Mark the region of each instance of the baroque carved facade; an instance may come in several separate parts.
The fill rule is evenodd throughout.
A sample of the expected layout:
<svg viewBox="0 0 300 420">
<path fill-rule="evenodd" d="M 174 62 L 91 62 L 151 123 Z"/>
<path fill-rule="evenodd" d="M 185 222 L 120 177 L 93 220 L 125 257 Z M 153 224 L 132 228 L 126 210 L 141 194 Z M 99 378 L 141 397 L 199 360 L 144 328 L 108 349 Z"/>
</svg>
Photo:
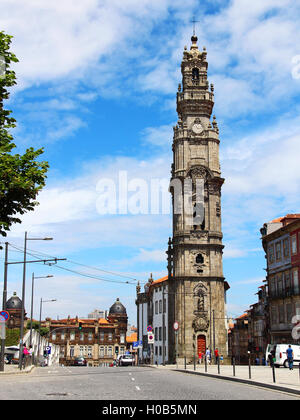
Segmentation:
<svg viewBox="0 0 300 420">
<path fill-rule="evenodd" d="M 175 357 L 175 344 L 178 343 L 178 357 L 190 359 L 197 353 L 209 346 L 213 351 L 216 346 L 225 357 L 227 353 L 227 323 L 225 309 L 225 301 L 226 291 L 229 287 L 223 276 L 222 261 L 223 248 L 221 222 L 221 188 L 224 180 L 221 176 L 219 157 L 219 131 L 216 118 L 211 119 L 214 102 L 214 87 L 207 82 L 207 50 L 199 51 L 197 44 L 197 37 L 193 35 L 190 51 L 185 47 L 181 66 L 182 82 L 178 87 L 177 104 L 178 122 L 174 128 L 173 145 L 173 159 L 170 188 L 173 204 L 173 237 L 172 241 L 173 273 L 169 291 L 170 317 L 179 322 L 178 341 L 174 334 L 170 341 Z"/>
</svg>

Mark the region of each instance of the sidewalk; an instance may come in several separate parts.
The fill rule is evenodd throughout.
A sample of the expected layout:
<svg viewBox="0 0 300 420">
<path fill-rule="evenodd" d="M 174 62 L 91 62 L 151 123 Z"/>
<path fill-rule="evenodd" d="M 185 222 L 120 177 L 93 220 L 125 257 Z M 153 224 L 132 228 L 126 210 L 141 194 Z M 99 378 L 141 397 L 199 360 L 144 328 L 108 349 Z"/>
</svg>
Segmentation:
<svg viewBox="0 0 300 420">
<path fill-rule="evenodd" d="M 249 377 L 249 366 L 239 365 L 235 366 L 235 377 L 233 373 L 233 366 L 227 365 L 220 365 L 220 372 L 219 374 L 217 365 L 207 365 L 207 372 L 205 372 L 205 367 L 203 363 L 202 365 L 196 365 L 196 370 L 194 370 L 194 365 L 187 365 L 186 368 L 182 365 L 164 365 L 166 366 L 158 365 L 159 366 L 153 365 L 151 367 L 162 369 L 169 369 L 189 374 L 193 374 L 206 376 L 244 383 L 279 390 L 286 392 L 291 392 L 300 396 L 300 371 L 298 365 L 291 371 L 283 367 L 279 368 L 275 368 L 275 384 L 273 381 L 273 376 L 272 369 L 267 366 L 251 366 L 251 380 Z"/>
<path fill-rule="evenodd" d="M 0 371 L 0 377 L 1 375 L 12 374 L 19 374 L 30 373 L 33 369 L 35 366 L 33 365 L 29 366 L 24 369 L 20 370 L 18 365 L 16 364 L 5 364 L 4 367 L 4 371 Z"/>
</svg>

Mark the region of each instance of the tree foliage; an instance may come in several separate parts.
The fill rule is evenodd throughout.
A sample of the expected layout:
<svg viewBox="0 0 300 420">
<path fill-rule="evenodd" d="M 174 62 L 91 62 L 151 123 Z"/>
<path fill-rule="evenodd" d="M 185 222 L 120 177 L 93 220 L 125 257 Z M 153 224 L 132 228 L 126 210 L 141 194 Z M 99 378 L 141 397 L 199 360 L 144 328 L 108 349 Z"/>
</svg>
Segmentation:
<svg viewBox="0 0 300 420">
<path fill-rule="evenodd" d="M 21 223 L 20 216 L 28 211 L 32 211 L 38 203 L 36 199 L 38 192 L 45 186 L 46 174 L 49 166 L 47 161 L 40 162 L 36 159 L 44 152 L 43 148 L 38 149 L 28 148 L 24 154 L 12 153 L 16 146 L 13 142 L 13 137 L 10 132 L 16 125 L 16 121 L 11 115 L 12 111 L 4 109 L 4 101 L 8 99 L 10 94 L 7 88 L 17 85 L 15 72 L 10 69 L 11 63 L 18 62 L 17 58 L 10 50 L 10 46 L 12 37 L 0 31 L 0 236 L 6 236 L 13 223 Z"/>
</svg>

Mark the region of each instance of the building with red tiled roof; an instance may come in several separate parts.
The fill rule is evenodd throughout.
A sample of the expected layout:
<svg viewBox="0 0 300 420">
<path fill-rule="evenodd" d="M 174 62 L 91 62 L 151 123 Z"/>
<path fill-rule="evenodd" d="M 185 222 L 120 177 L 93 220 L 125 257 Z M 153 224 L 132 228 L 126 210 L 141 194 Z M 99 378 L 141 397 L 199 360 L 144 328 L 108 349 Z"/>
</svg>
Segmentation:
<svg viewBox="0 0 300 420">
<path fill-rule="evenodd" d="M 274 218 L 275 229 L 267 229 L 271 223 L 261 229 L 262 237 L 262 245 L 265 252 L 265 256 L 267 265 L 266 272 L 266 284 L 268 288 L 268 313 L 270 344 L 290 343 L 296 344 L 300 344 L 300 339 L 293 337 L 292 332 L 294 327 L 293 320 L 296 315 L 300 312 L 300 214 L 288 214 L 279 220 Z"/>
<path fill-rule="evenodd" d="M 65 319 L 55 320 L 48 318 L 42 322 L 42 326 L 49 328 L 49 335 L 52 343 L 60 346 L 60 363 L 66 365 L 72 365 L 76 357 L 84 357 L 90 365 L 98 366 L 99 365 L 107 365 L 113 362 L 119 354 L 124 354 L 126 350 L 126 335 L 128 318 L 127 317 L 126 309 L 122 304 L 118 298 L 115 303 L 111 306 L 107 319 L 103 318 L 96 319 L 86 318 L 80 318 L 77 316 L 74 318 L 69 317 Z"/>
</svg>

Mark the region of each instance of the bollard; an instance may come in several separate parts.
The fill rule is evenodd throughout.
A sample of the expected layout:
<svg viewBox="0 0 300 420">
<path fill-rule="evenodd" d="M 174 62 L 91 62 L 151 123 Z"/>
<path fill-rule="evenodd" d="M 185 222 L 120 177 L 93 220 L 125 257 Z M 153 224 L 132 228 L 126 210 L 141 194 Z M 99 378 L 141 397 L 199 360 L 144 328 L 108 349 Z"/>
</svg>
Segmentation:
<svg viewBox="0 0 300 420">
<path fill-rule="evenodd" d="M 251 379 L 251 357 L 249 354 L 249 379 Z"/>
<path fill-rule="evenodd" d="M 194 372 L 196 369 L 196 359 L 194 355 Z"/>
<path fill-rule="evenodd" d="M 186 356 L 184 356 L 184 367 L 186 371 Z"/>
<path fill-rule="evenodd" d="M 220 364 L 219 357 L 217 361 L 218 369 L 218 374 L 220 374 Z"/>
<path fill-rule="evenodd" d="M 275 367 L 273 362 L 272 367 L 273 381 L 273 383 L 276 383 L 275 372 Z"/>
<path fill-rule="evenodd" d="M 207 372 L 207 356 L 205 356 L 205 372 Z"/>
<path fill-rule="evenodd" d="M 233 357 L 233 376 L 235 376 L 235 357 Z"/>
</svg>

